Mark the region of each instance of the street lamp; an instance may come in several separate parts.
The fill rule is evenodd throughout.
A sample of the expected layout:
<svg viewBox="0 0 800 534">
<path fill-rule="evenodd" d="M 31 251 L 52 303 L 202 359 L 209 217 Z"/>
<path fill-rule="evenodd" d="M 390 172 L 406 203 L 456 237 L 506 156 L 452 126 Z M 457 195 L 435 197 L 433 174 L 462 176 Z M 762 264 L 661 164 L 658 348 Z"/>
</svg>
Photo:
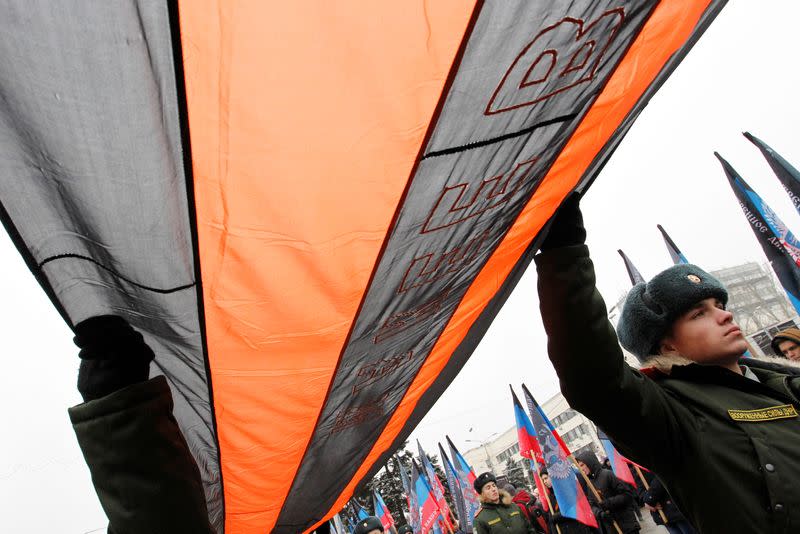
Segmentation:
<svg viewBox="0 0 800 534">
<path fill-rule="evenodd" d="M 491 456 L 488 451 L 486 441 L 498 434 L 496 431 L 482 440 L 473 440 L 467 439 L 463 441 L 476 443 L 480 444 L 483 449 L 486 456 L 487 461 L 487 465 L 490 471 L 494 471 L 494 467 Z"/>
</svg>

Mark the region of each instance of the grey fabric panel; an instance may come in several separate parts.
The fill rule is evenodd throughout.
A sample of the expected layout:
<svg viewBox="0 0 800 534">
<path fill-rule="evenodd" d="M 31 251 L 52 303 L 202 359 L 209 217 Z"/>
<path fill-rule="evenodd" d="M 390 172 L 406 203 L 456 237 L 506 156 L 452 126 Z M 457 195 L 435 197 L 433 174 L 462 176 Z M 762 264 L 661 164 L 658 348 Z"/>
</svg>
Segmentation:
<svg viewBox="0 0 800 534">
<path fill-rule="evenodd" d="M 580 0 L 569 2 L 509 2 L 495 1 L 487 2 L 474 33 L 493 37 L 470 40 L 464 60 L 428 148 L 428 152 L 463 146 L 519 131 L 537 123 L 582 111 L 583 106 L 596 96 L 657 2 L 651 1 L 624 2 Z"/>
<path fill-rule="evenodd" d="M 9 217 L 4 222 L 19 234 L 18 247 L 37 265 L 72 324 L 97 314 L 121 314 L 145 335 L 157 355 L 150 375 L 165 373 L 172 387 L 176 416 L 203 475 L 212 522 L 221 533 L 223 521 L 220 475 L 199 322 L 194 259 L 184 171 L 169 16 L 166 2 L 159 0 L 101 2 L 90 0 L 63 2 L 21 0 L 0 5 L 0 200 Z"/>
<path fill-rule="evenodd" d="M 484 4 L 449 94 L 422 161 L 416 169 L 335 375 L 328 399 L 274 531 L 285 534 L 307 528 L 327 511 L 367 455 L 455 311 L 467 289 L 534 192 L 651 11 L 656 2 L 642 2 L 619 13 L 615 2 L 515 2 L 498 0 Z M 539 43 L 543 50 L 566 49 L 570 58 L 586 43 L 576 37 L 582 35 L 605 44 L 590 77 L 563 91 L 552 84 L 541 84 L 540 93 L 550 96 L 528 106 L 525 99 L 541 98 L 526 88 L 522 99 L 511 91 L 496 91 L 507 72 L 517 72 L 531 43 Z M 573 19 L 586 18 L 582 34 Z M 543 46 L 541 37 L 553 38 Z M 588 69 L 593 57 L 586 55 Z"/>
</svg>

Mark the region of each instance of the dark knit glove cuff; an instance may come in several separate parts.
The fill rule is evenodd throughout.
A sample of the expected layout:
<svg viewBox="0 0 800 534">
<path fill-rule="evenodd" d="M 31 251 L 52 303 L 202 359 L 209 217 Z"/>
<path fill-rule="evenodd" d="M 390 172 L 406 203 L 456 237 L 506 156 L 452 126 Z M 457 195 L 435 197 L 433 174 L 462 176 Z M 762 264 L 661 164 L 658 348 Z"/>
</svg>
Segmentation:
<svg viewBox="0 0 800 534">
<path fill-rule="evenodd" d="M 154 353 L 144 341 L 143 335 L 132 328 L 123 317 L 107 315 L 90 318 L 76 325 L 74 342 L 81 349 L 79 355 L 81 362 L 78 377 L 78 389 L 85 401 L 93 400 L 105 396 L 125 387 L 148 379 L 150 362 L 154 359 Z"/>
<path fill-rule="evenodd" d="M 583 222 L 582 214 L 579 205 L 581 196 L 577 193 L 573 192 L 564 201 L 553 216 L 548 233 L 539 249 L 543 251 L 584 244 L 586 239 L 586 233 Z"/>
</svg>

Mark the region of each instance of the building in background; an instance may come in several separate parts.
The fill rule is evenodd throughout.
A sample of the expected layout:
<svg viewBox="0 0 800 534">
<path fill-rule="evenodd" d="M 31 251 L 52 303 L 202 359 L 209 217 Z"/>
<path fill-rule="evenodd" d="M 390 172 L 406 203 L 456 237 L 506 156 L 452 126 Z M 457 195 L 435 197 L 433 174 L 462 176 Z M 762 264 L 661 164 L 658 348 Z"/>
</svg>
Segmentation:
<svg viewBox="0 0 800 534">
<path fill-rule="evenodd" d="M 481 441 L 475 440 L 466 440 L 471 444 L 478 444 L 465 452 L 464 457 L 478 474 L 489 470 L 498 476 L 503 475 L 510 466 L 520 466 L 529 472 L 529 462 L 520 455 L 516 426 L 513 426 L 505 431 Z M 595 428 L 592 422 L 581 414 L 571 409 L 562 394 L 558 393 L 541 405 L 545 413 L 552 422 L 572 453 L 588 449 L 592 450 L 601 458 L 604 453 Z"/>
<path fill-rule="evenodd" d="M 770 346 L 771 338 L 779 331 L 800 324 L 797 314 L 773 275 L 771 268 L 767 265 L 763 266 L 753 262 L 709 272 L 718 278 L 728 290 L 729 294 L 728 308 L 734 315 L 736 321 L 753 348 L 757 355 L 773 355 Z"/>
<path fill-rule="evenodd" d="M 800 319 L 773 274 L 768 264 L 762 266 L 754 261 L 709 272 L 723 283 L 728 290 L 729 296 L 727 307 L 734 315 L 736 321 L 749 341 L 755 356 L 773 355 L 770 346 L 771 339 L 779 330 L 800 325 Z M 520 466 L 528 470 L 529 462 L 520 456 L 516 427 L 514 426 L 499 434 L 494 434 L 483 440 L 467 440 L 473 447 L 465 452 L 464 456 L 477 473 L 491 471 L 498 476 L 504 475 L 510 466 Z M 573 454 L 590 449 L 602 458 L 604 453 L 594 424 L 580 413 L 571 409 L 562 394 L 558 393 L 542 404 L 543 409 Z M 616 327 L 627 294 L 622 294 L 608 310 L 609 321 Z M 640 367 L 638 359 L 623 349 L 623 353 L 628 364 L 634 367 Z"/>
</svg>

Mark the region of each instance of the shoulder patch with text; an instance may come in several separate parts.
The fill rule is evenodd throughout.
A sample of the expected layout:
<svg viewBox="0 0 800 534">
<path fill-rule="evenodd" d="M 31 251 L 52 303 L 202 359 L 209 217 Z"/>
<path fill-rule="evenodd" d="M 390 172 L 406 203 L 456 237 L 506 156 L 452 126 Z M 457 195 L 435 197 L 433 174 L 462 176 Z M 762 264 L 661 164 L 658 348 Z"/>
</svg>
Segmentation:
<svg viewBox="0 0 800 534">
<path fill-rule="evenodd" d="M 797 417 L 798 413 L 793 405 L 788 404 L 784 405 L 775 406 L 752 410 L 728 410 L 728 413 L 733 420 L 744 422 L 756 422 L 769 421 L 781 419 L 793 418 Z"/>
</svg>

